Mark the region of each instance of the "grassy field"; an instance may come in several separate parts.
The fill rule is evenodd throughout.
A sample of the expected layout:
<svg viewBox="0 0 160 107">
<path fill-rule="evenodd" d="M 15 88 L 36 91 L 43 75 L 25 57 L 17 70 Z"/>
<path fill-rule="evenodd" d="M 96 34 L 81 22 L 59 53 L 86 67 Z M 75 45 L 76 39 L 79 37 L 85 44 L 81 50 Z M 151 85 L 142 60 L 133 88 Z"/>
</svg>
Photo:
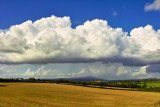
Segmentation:
<svg viewBox="0 0 160 107">
<path fill-rule="evenodd" d="M 58 84 L 50 83 L 0 83 L 0 107 L 108 107 L 106 106 L 113 107 L 150 107 L 155 106 L 159 107 L 160 101 L 160 93 L 149 92 L 135 91 L 120 90 L 104 89 L 86 87 L 69 85 Z"/>
<path fill-rule="evenodd" d="M 152 88 L 156 87 L 160 87 L 160 83 L 158 82 L 156 83 L 152 82 L 148 82 L 146 83 L 147 87 L 145 88 L 149 88 L 152 87 Z M 143 86 L 143 84 L 138 84 L 141 86 Z"/>
<path fill-rule="evenodd" d="M 160 83 L 152 83 L 148 82 L 147 84 L 147 88 L 154 87 L 152 88 L 156 87 L 160 87 Z"/>
</svg>

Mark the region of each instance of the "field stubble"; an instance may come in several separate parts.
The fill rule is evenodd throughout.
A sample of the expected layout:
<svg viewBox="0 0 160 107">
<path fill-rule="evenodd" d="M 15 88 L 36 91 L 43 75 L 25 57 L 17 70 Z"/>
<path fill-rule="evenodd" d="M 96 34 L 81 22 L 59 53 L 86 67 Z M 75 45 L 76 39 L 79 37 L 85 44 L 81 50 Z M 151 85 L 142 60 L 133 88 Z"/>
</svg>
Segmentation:
<svg viewBox="0 0 160 107">
<path fill-rule="evenodd" d="M 7 106 L 14 107 L 76 107 L 108 107 L 148 107 L 155 106 L 159 107 L 160 105 L 160 93 L 149 92 L 135 91 L 120 90 L 104 89 L 86 87 L 69 85 L 58 84 L 50 83 L 0 83 L 0 107 L 9 107 Z"/>
</svg>

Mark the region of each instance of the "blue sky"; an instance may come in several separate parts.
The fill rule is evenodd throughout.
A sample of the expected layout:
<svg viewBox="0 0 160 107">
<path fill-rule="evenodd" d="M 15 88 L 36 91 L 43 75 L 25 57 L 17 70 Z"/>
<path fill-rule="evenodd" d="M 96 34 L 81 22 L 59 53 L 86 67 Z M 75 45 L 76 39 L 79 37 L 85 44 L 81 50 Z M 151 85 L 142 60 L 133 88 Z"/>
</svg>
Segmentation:
<svg viewBox="0 0 160 107">
<path fill-rule="evenodd" d="M 148 3 L 152 3 L 154 1 L 152 0 L 13 0 L 1 0 L 0 7 L 0 28 L 2 29 L 6 29 L 13 25 L 19 24 L 28 20 L 36 21 L 36 20 L 41 18 L 44 17 L 48 17 L 52 15 L 54 15 L 60 17 L 66 16 L 70 16 L 72 23 L 72 27 L 76 27 L 76 26 L 84 23 L 85 21 L 90 20 L 97 19 L 95 18 L 106 20 L 108 21 L 109 25 L 115 28 L 118 27 L 123 28 L 124 31 L 130 32 L 133 28 L 142 26 L 146 26 L 148 24 L 153 25 L 154 29 L 156 29 L 157 30 L 160 26 L 160 22 L 159 20 L 160 16 L 160 12 L 158 11 L 145 12 L 144 10 L 144 6 Z M 116 16 L 112 16 L 114 12 L 117 12 Z"/>
<path fill-rule="evenodd" d="M 93 76 L 105 79 L 127 79 L 150 78 L 160 78 L 160 36 L 160 0 L 13 0 L 0 0 L 0 78 L 16 78 L 20 77 L 25 78 L 33 77 L 40 78 L 60 78 L 84 76 Z"/>
</svg>

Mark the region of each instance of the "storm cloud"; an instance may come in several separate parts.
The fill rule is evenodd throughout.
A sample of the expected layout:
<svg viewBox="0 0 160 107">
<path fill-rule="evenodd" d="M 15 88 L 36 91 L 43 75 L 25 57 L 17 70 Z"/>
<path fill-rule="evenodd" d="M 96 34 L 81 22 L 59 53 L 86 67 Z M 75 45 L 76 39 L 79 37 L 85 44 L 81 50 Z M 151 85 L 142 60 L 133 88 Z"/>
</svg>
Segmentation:
<svg viewBox="0 0 160 107">
<path fill-rule="evenodd" d="M 102 20 L 96 19 L 91 21 L 87 21 L 82 25 L 80 25 L 75 28 L 71 28 L 71 21 L 69 17 L 65 17 L 61 18 L 62 17 L 50 16 L 52 17 L 43 18 L 34 22 L 30 21 L 27 21 L 19 25 L 12 26 L 7 30 L 0 30 L 0 64 L 35 64 L 60 63 L 89 63 L 93 62 L 112 63 L 121 63 L 125 65 L 134 66 L 139 66 L 151 64 L 160 64 L 160 30 L 155 31 L 151 25 L 147 25 L 144 27 L 134 28 L 129 34 L 121 29 L 123 28 L 113 28 L 109 26 L 107 20 Z"/>
<path fill-rule="evenodd" d="M 155 72 L 160 73 L 160 64 L 152 64 L 148 66 L 146 70 L 148 73 L 154 72 L 155 74 Z"/>
</svg>

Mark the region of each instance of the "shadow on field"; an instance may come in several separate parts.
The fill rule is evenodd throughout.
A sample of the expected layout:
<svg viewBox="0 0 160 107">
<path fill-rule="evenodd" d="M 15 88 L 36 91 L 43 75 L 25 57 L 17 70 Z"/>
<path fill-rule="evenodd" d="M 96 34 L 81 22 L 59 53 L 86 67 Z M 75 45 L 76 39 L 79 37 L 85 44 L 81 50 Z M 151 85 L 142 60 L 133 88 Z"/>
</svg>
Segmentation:
<svg viewBox="0 0 160 107">
<path fill-rule="evenodd" d="M 0 85 L 0 87 L 6 87 L 8 85 Z"/>
<path fill-rule="evenodd" d="M 125 88 L 127 89 L 117 88 L 108 87 L 110 88 L 103 87 L 105 88 L 101 87 L 101 89 L 108 89 L 117 90 L 121 90 L 134 91 L 138 91 L 140 90 L 133 89 L 129 89 Z"/>
<path fill-rule="evenodd" d="M 113 87 L 108 87 L 98 86 L 94 86 L 82 85 L 78 84 L 80 85 L 75 85 L 77 86 L 88 87 L 93 88 L 106 89 L 116 90 L 120 90 L 133 91 L 139 91 L 141 90 L 131 88 L 127 88 Z M 72 84 L 67 84 L 70 85 L 74 85 Z"/>
</svg>

